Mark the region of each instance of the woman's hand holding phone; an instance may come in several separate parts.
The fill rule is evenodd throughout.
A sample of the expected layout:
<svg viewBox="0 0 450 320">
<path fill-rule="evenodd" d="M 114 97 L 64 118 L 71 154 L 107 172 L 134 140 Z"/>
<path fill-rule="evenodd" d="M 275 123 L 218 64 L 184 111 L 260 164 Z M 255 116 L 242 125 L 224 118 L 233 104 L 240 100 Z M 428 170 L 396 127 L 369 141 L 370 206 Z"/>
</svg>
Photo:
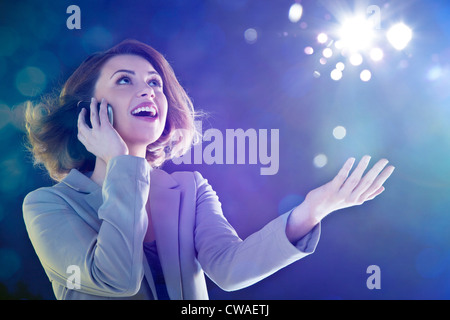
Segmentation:
<svg viewBox="0 0 450 320">
<path fill-rule="evenodd" d="M 92 97 L 90 105 L 90 113 L 91 129 L 86 123 L 85 118 L 87 111 L 84 107 L 78 117 L 78 139 L 86 148 L 86 149 L 97 157 L 103 160 L 106 164 L 114 157 L 128 154 L 128 147 L 108 119 L 107 103 L 105 99 L 102 99 L 99 112 L 97 109 L 97 100 Z"/>
</svg>

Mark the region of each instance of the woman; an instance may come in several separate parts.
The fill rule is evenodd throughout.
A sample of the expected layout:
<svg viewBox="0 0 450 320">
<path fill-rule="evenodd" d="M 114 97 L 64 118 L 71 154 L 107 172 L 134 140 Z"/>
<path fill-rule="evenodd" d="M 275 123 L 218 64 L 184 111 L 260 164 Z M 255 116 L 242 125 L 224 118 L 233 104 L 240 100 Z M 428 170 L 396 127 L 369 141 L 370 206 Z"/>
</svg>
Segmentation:
<svg viewBox="0 0 450 320">
<path fill-rule="evenodd" d="M 373 199 L 383 191 L 383 184 L 393 171 L 393 166 L 386 167 L 387 160 L 381 160 L 364 176 L 370 157 L 364 157 L 349 177 L 355 159 L 350 158 L 332 181 L 310 192 L 303 203 L 269 223 L 259 231 L 242 241 L 223 215 L 218 197 L 206 180 L 197 172 L 177 172 L 170 175 L 158 168 L 167 160 L 188 150 L 196 136 L 194 121 L 195 114 L 191 102 L 164 57 L 149 46 L 134 40 L 126 40 L 106 52 L 96 54 L 85 60 L 66 82 L 58 99 L 44 99 L 39 105 L 27 107 L 27 128 L 30 146 L 36 161 L 44 165 L 53 179 L 60 182 L 53 186 L 36 190 L 26 196 L 23 207 L 24 218 L 31 241 L 59 299 L 208 299 L 204 273 L 224 290 L 236 290 L 250 285 L 314 251 L 320 235 L 320 221 L 331 212 Z M 107 104 L 112 106 L 114 117 L 111 125 L 107 111 Z"/>
</svg>

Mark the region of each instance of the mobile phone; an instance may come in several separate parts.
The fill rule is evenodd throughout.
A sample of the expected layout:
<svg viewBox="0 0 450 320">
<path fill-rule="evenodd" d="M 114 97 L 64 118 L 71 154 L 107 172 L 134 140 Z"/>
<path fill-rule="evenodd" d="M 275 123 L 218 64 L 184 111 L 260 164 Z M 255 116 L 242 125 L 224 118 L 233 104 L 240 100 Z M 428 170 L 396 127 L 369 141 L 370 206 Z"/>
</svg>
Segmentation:
<svg viewBox="0 0 450 320">
<path fill-rule="evenodd" d="M 85 115 L 85 121 L 87 125 L 91 128 L 93 128 L 92 127 L 90 119 L 90 102 L 86 101 L 81 101 L 77 104 L 80 112 L 82 108 L 86 108 L 87 111 Z M 111 105 L 109 103 L 107 106 L 107 110 L 108 118 L 109 122 L 113 125 L 113 109 Z M 100 111 L 100 103 L 97 104 L 98 112 Z"/>
</svg>

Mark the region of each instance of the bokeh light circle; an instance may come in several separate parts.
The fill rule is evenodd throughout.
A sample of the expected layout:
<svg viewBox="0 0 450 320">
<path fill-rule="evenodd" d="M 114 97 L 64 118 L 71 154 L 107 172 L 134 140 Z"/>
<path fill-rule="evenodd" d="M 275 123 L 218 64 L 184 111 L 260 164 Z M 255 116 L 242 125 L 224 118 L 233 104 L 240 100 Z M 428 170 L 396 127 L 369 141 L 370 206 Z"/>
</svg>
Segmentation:
<svg viewBox="0 0 450 320">
<path fill-rule="evenodd" d="M 37 96 L 42 93 L 45 88 L 46 88 L 47 82 L 46 76 L 39 68 L 31 66 L 27 66 L 19 71 L 16 75 L 16 80 L 15 82 L 17 90 L 23 95 L 28 97 L 32 97 Z"/>
</svg>

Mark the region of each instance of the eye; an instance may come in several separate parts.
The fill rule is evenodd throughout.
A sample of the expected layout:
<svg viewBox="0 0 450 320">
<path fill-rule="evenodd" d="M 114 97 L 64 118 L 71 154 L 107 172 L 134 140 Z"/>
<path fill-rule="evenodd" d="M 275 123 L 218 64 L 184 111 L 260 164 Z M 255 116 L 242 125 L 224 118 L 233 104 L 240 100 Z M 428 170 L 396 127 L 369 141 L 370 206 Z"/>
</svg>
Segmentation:
<svg viewBox="0 0 450 320">
<path fill-rule="evenodd" d="M 129 84 L 131 83 L 131 79 L 127 76 L 123 76 L 119 78 L 116 83 L 119 84 Z"/>
<path fill-rule="evenodd" d="M 162 87 L 162 82 L 158 79 L 152 79 L 148 81 L 148 85 L 154 87 Z"/>
</svg>

